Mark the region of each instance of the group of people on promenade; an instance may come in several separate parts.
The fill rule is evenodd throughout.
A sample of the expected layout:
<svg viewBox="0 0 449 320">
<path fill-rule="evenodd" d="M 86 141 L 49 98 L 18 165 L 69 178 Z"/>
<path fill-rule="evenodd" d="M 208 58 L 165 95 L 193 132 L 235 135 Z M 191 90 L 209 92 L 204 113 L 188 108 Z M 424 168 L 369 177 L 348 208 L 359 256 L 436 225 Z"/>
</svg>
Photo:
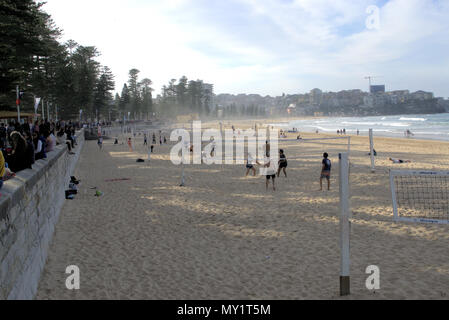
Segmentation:
<svg viewBox="0 0 449 320">
<path fill-rule="evenodd" d="M 72 151 L 76 144 L 75 128 L 79 128 L 79 123 L 75 123 L 63 121 L 51 122 L 42 120 L 23 124 L 13 123 L 0 123 L 0 189 L 3 185 L 3 182 L 12 178 L 17 173 L 26 169 L 32 169 L 32 166 L 36 161 L 47 158 L 47 153 L 54 151 L 55 146 L 61 144 L 66 144 L 68 149 L 69 154 L 74 154 Z"/>
</svg>

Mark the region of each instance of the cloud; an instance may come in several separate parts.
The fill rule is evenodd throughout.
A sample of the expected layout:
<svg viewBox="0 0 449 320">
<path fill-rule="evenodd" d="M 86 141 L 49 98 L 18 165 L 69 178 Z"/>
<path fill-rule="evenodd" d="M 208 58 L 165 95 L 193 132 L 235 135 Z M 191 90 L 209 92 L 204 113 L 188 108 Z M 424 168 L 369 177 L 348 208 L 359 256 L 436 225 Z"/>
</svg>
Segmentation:
<svg viewBox="0 0 449 320">
<path fill-rule="evenodd" d="M 84 45 L 96 45 L 102 53 L 101 62 L 111 67 L 117 78 L 117 91 L 121 90 L 129 69 L 139 68 L 142 77 L 152 78 L 157 91 L 172 78 L 179 78 L 184 74 L 190 79 L 200 79 L 215 84 L 216 92 L 272 94 L 305 92 L 315 87 L 334 91 L 343 89 L 366 88 L 365 75 L 382 75 L 389 89 L 407 88 L 414 90 L 422 89 L 434 91 L 438 95 L 449 96 L 449 89 L 445 85 L 449 72 L 449 63 L 446 52 L 449 48 L 447 37 L 449 29 L 449 2 L 444 0 L 336 0 L 239 0 L 217 1 L 192 0 L 150 1 L 139 0 L 125 1 L 114 0 L 76 1 L 49 0 L 44 8 L 53 16 L 57 24 L 65 30 L 65 39 L 71 38 Z M 368 30 L 365 25 L 367 16 L 366 9 L 370 5 L 380 6 L 380 30 Z"/>
</svg>

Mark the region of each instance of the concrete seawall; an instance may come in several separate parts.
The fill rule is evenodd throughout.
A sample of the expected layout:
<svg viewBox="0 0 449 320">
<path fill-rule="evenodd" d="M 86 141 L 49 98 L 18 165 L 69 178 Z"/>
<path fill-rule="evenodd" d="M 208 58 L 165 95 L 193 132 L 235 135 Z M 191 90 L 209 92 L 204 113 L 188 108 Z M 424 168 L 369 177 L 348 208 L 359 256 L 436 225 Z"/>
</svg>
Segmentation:
<svg viewBox="0 0 449 320">
<path fill-rule="evenodd" d="M 31 299 L 35 296 L 41 274 L 46 262 L 48 250 L 60 212 L 65 201 L 65 192 L 68 188 L 69 181 L 82 150 L 84 143 L 84 132 L 82 130 L 76 133 L 78 146 L 74 149 L 75 155 L 68 154 L 66 145 L 57 146 L 54 151 L 47 154 L 47 159 L 37 161 L 32 168 L 18 173 L 15 178 L 5 182 L 0 192 L 0 300 L 9 299 Z"/>
</svg>

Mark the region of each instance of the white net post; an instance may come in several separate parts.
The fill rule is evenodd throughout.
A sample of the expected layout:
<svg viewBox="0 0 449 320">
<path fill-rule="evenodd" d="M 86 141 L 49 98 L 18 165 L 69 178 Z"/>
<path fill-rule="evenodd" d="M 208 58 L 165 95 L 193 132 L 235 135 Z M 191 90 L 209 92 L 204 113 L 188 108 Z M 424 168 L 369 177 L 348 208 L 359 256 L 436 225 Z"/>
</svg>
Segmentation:
<svg viewBox="0 0 449 320">
<path fill-rule="evenodd" d="M 181 178 L 181 182 L 180 186 L 183 187 L 185 186 L 185 177 L 184 164 L 184 160 L 182 160 L 182 171 Z"/>
<path fill-rule="evenodd" d="M 394 220 L 395 222 L 399 222 L 398 208 L 397 206 L 396 187 L 395 185 L 393 172 L 390 169 L 390 184 L 392 196 L 393 210 L 394 216 Z"/>
<path fill-rule="evenodd" d="M 345 296 L 350 295 L 350 219 L 349 186 L 349 158 L 347 153 L 341 153 L 339 156 L 339 181 L 340 203 L 340 247 L 341 251 L 340 272 L 340 295 Z"/>
<path fill-rule="evenodd" d="M 351 152 L 351 138 L 349 135 L 348 140 L 348 153 L 350 156 Z"/>
<path fill-rule="evenodd" d="M 185 187 L 185 154 L 183 153 L 188 153 L 188 142 L 186 141 L 184 141 L 184 149 L 182 150 L 181 171 L 181 182 L 180 186 L 183 187 Z"/>
<path fill-rule="evenodd" d="M 374 142 L 373 133 L 373 129 L 369 129 L 369 134 L 370 148 L 371 166 L 371 172 L 375 173 L 375 164 L 374 147 Z"/>
</svg>

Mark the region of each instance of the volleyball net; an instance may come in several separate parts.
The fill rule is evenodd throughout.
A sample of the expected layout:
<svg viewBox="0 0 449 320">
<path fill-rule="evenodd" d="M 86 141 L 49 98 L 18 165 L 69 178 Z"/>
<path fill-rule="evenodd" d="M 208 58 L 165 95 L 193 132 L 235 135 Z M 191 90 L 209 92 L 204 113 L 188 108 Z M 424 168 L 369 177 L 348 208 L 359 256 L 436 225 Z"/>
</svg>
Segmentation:
<svg viewBox="0 0 449 320">
<path fill-rule="evenodd" d="M 449 224 L 449 172 L 425 171 L 408 171 L 392 170 L 390 173 L 390 182 L 392 197 L 394 216 L 395 221 L 403 221 L 423 223 L 445 224 Z"/>
</svg>

